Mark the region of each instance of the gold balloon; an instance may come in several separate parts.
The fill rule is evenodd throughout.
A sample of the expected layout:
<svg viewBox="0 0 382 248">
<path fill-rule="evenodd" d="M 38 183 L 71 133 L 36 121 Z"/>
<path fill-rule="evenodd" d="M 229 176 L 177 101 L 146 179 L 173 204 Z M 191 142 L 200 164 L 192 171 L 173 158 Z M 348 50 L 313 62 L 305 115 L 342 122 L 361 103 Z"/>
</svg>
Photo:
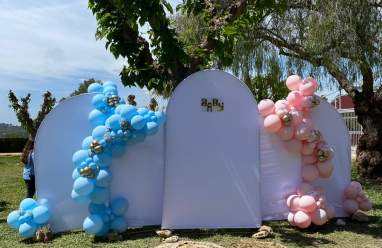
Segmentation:
<svg viewBox="0 0 382 248">
<path fill-rule="evenodd" d="M 122 121 L 121 124 L 121 129 L 127 131 L 125 130 L 130 130 L 131 128 L 131 126 L 129 122 L 127 121 Z"/>
<path fill-rule="evenodd" d="M 281 119 L 282 121 L 285 126 L 290 126 L 293 120 L 293 116 L 289 113 L 286 114 L 281 117 Z"/>
<path fill-rule="evenodd" d="M 118 105 L 119 105 L 120 97 L 116 95 L 111 95 L 113 96 L 107 97 L 107 104 L 110 106 L 114 107 Z"/>
<path fill-rule="evenodd" d="M 92 152 L 93 153 L 98 154 L 102 152 L 103 151 L 103 147 L 102 146 L 98 141 L 94 140 L 93 140 L 90 146 L 90 148 Z"/>
</svg>

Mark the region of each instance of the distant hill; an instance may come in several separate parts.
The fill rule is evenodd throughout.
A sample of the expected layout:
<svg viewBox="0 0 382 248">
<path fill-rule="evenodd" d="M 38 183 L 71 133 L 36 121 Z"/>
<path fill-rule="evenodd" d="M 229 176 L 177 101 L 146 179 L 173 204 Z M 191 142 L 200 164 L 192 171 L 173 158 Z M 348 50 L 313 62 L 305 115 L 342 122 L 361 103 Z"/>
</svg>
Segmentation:
<svg viewBox="0 0 382 248">
<path fill-rule="evenodd" d="M 12 125 L 13 124 L 0 123 L 0 138 L 8 138 L 12 137 L 17 138 L 24 138 L 28 137 L 28 135 L 26 131 L 21 127 Z"/>
</svg>

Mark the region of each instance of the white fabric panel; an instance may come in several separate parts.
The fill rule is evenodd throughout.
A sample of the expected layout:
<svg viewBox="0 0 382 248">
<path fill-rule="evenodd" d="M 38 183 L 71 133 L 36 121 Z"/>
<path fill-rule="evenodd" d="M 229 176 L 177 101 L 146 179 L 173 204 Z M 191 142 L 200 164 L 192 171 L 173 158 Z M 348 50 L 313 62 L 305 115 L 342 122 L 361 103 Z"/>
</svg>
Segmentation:
<svg viewBox="0 0 382 248">
<path fill-rule="evenodd" d="M 74 166 L 72 162 L 72 154 L 81 147 L 82 140 L 91 134 L 92 128 L 88 120 L 88 114 L 93 108 L 91 104 L 92 94 L 86 94 L 67 99 L 54 108 L 44 120 L 38 132 L 35 143 L 35 166 L 37 195 L 39 199 L 47 198 L 52 214 L 50 222 L 54 232 L 66 231 L 76 229 L 81 229 L 84 218 L 88 215 L 87 204 L 78 204 L 71 199 L 71 194 L 73 182 L 72 173 Z M 129 199 L 129 208 L 126 215 L 130 227 L 161 224 L 164 157 L 164 133 L 163 128 L 156 135 L 148 137 L 141 143 L 128 146 L 125 153 L 119 158 L 114 158 L 111 166 L 112 176 L 111 193 L 112 197 L 121 196 Z"/>
<path fill-rule="evenodd" d="M 285 219 L 287 216 L 289 211 L 286 205 L 286 198 L 291 194 L 295 192 L 297 187 L 301 181 L 301 154 L 292 154 L 285 149 L 284 142 L 276 135 L 267 133 L 263 126 L 263 118 L 260 116 L 260 142 L 261 180 L 261 190 L 262 216 L 263 220 L 276 220 Z"/>
<path fill-rule="evenodd" d="M 345 188 L 351 181 L 351 144 L 348 129 L 341 116 L 334 107 L 325 101 L 324 101 L 312 112 L 311 117 L 315 125 L 322 133 L 324 138 L 330 146 L 334 149 L 335 155 L 333 161 L 334 168 L 333 173 L 329 179 L 320 179 L 314 184 L 324 188 L 327 194 L 328 202 L 335 207 L 337 217 L 342 217 L 347 216 L 343 209 L 342 203 L 343 201 L 343 192 Z"/>
<path fill-rule="evenodd" d="M 256 103 L 250 91 L 241 81 L 229 74 L 218 70 L 209 70 L 196 73 L 185 79 L 175 90 L 170 100 L 167 110 L 165 183 L 162 228 L 182 229 L 187 228 L 244 228 L 257 227 L 261 224 L 259 162 L 259 147 L 258 112 Z M 216 98 L 224 102 L 224 112 L 206 112 L 201 106 L 201 98 L 211 99 Z"/>
<path fill-rule="evenodd" d="M 54 232 L 59 232 L 82 228 L 83 219 L 87 216 L 87 205 L 82 205 L 75 202 L 71 199 L 71 194 L 73 183 L 72 174 L 74 167 L 72 160 L 72 156 L 74 152 L 81 148 L 81 144 L 83 139 L 91 134 L 92 128 L 88 120 L 88 113 L 92 110 L 91 101 L 93 94 L 87 94 L 67 99 L 60 103 L 46 116 L 39 129 L 35 141 L 35 166 L 36 188 L 38 199 L 46 198 L 48 200 L 51 213 L 50 223 Z"/>
</svg>

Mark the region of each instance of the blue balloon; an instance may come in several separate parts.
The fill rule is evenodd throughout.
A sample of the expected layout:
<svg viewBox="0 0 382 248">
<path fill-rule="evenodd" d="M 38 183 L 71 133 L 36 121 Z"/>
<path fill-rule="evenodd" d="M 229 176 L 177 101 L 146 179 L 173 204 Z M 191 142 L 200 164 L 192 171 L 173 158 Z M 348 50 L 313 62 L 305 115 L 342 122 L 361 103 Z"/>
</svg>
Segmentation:
<svg viewBox="0 0 382 248">
<path fill-rule="evenodd" d="M 96 178 L 96 185 L 100 187 L 105 187 L 109 185 L 111 181 L 112 177 L 110 172 L 107 170 L 101 169 L 98 173 L 97 177 Z"/>
<path fill-rule="evenodd" d="M 105 81 L 103 84 L 104 87 L 113 87 L 117 89 L 117 85 L 111 81 Z"/>
<path fill-rule="evenodd" d="M 95 234 L 101 231 L 103 226 L 103 222 L 101 217 L 99 215 L 93 214 L 84 219 L 83 228 L 87 233 L 91 234 Z"/>
<path fill-rule="evenodd" d="M 72 189 L 71 195 L 72 199 L 76 202 L 81 204 L 88 203 L 86 202 L 90 201 L 90 199 L 88 195 L 80 195 L 76 192 L 73 190 Z"/>
<path fill-rule="evenodd" d="M 80 177 L 80 173 L 79 173 L 77 168 L 75 168 L 72 173 L 72 179 L 75 180 L 79 177 Z"/>
<path fill-rule="evenodd" d="M 95 95 L 92 99 L 92 105 L 97 109 L 101 110 L 106 107 L 105 99 L 103 98 L 105 98 L 103 94 L 99 94 Z"/>
<path fill-rule="evenodd" d="M 89 136 L 85 138 L 82 142 L 82 148 L 83 150 L 87 150 L 90 149 L 90 146 L 93 140 L 92 136 Z"/>
<path fill-rule="evenodd" d="M 102 93 L 103 91 L 103 86 L 101 84 L 97 83 L 93 83 L 89 85 L 87 89 L 87 92 L 90 93 Z"/>
<path fill-rule="evenodd" d="M 88 118 L 89 122 L 95 127 L 100 125 L 104 125 L 105 122 L 108 117 L 109 116 L 105 114 L 101 111 L 97 109 L 94 109 L 89 113 Z"/>
<path fill-rule="evenodd" d="M 93 157 L 94 162 L 100 166 L 100 168 L 105 168 L 110 166 L 112 162 L 112 158 L 111 153 L 105 150 L 103 153 L 95 155 Z"/>
<path fill-rule="evenodd" d="M 90 203 L 88 207 L 89 212 L 92 214 L 96 214 L 100 215 L 105 213 L 106 209 L 106 208 L 105 204 L 100 204 Z"/>
<path fill-rule="evenodd" d="M 141 129 L 143 130 L 136 130 L 133 132 L 132 132 L 131 136 L 128 141 L 128 144 L 136 144 L 141 142 L 145 140 L 146 136 L 145 130 Z"/>
<path fill-rule="evenodd" d="M 91 179 L 84 177 L 78 177 L 74 182 L 73 187 L 74 191 L 80 195 L 88 195 L 93 192 L 93 191 L 95 187 L 94 183 Z"/>
<path fill-rule="evenodd" d="M 104 86 L 104 88 L 103 93 L 108 96 L 114 95 L 118 95 L 118 91 L 116 86 L 112 86 L 108 85 L 110 86 Z"/>
<path fill-rule="evenodd" d="M 135 106 L 131 105 L 121 105 L 118 107 L 118 111 L 122 118 L 128 121 L 130 121 L 132 117 L 138 114 Z"/>
<path fill-rule="evenodd" d="M 120 216 L 124 214 L 127 211 L 128 207 L 128 200 L 124 198 L 120 197 L 113 199 L 111 203 L 111 207 L 113 214 Z"/>
<path fill-rule="evenodd" d="M 97 236 L 101 237 L 105 236 L 109 233 L 110 227 L 110 225 L 104 222 L 103 226 L 101 230 L 94 235 Z"/>
<path fill-rule="evenodd" d="M 137 111 L 139 115 L 144 116 L 150 111 L 146 108 L 139 108 Z"/>
<path fill-rule="evenodd" d="M 109 199 L 109 191 L 107 188 L 99 187 L 95 187 L 92 193 L 90 194 L 90 198 L 91 202 L 98 204 L 102 204 L 107 202 Z"/>
<path fill-rule="evenodd" d="M 25 210 L 23 211 L 31 210 L 36 207 L 38 206 L 38 204 L 34 199 L 30 198 L 25 198 L 25 199 L 21 201 L 20 205 L 20 209 Z"/>
<path fill-rule="evenodd" d="M 72 157 L 72 161 L 77 167 L 81 166 L 81 163 L 85 161 L 88 157 L 89 159 L 89 151 L 87 150 L 79 150 L 75 152 Z"/>
<path fill-rule="evenodd" d="M 114 144 L 112 148 L 112 155 L 115 157 L 119 157 L 123 155 L 125 153 L 126 147 L 124 143 L 119 142 L 115 144 Z"/>
<path fill-rule="evenodd" d="M 97 126 L 97 127 L 93 129 L 92 133 L 92 137 L 96 140 L 98 140 L 98 141 L 104 138 L 105 134 L 109 131 L 108 130 L 105 126 L 100 125 L 102 126 Z"/>
<path fill-rule="evenodd" d="M 121 125 L 120 124 L 121 120 L 121 116 L 117 114 L 115 114 L 111 116 L 106 120 L 105 125 L 105 126 L 114 130 L 116 130 L 120 129 Z"/>
<path fill-rule="evenodd" d="M 124 217 L 116 217 L 111 223 L 110 228 L 114 231 L 121 233 L 127 230 L 128 226 L 128 224 Z"/>
<path fill-rule="evenodd" d="M 149 121 L 146 125 L 146 134 L 150 135 L 154 135 L 159 129 L 159 127 L 157 123 L 155 122 L 150 121 L 150 123 Z"/>
<path fill-rule="evenodd" d="M 131 120 L 131 124 L 134 129 L 139 130 L 143 128 L 144 128 L 145 124 L 145 119 L 140 115 L 135 115 Z"/>
<path fill-rule="evenodd" d="M 16 211 L 12 211 L 8 216 L 7 219 L 7 223 L 10 227 L 14 229 L 18 229 L 21 223 L 19 222 L 20 212 L 19 210 L 14 210 Z"/>
<path fill-rule="evenodd" d="M 43 224 L 48 221 L 50 216 L 49 209 L 45 206 L 38 206 L 32 210 L 33 217 L 33 221 L 37 224 Z"/>
<path fill-rule="evenodd" d="M 31 222 L 27 222 L 20 225 L 19 230 L 20 235 L 26 238 L 29 238 L 34 237 L 37 230 L 37 225 Z"/>
</svg>

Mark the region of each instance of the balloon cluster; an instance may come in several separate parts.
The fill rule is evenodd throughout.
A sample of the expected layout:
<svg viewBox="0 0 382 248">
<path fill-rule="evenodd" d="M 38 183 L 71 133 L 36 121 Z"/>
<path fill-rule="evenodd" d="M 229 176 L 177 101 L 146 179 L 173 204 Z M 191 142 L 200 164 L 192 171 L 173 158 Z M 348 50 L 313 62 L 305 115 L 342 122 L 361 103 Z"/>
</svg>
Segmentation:
<svg viewBox="0 0 382 248">
<path fill-rule="evenodd" d="M 74 153 L 72 159 L 75 166 L 72 176 L 74 181 L 73 188 L 71 195 L 74 200 L 80 203 L 90 203 L 89 208 L 90 215 L 83 221 L 83 229 L 88 233 L 98 236 L 106 236 L 110 230 L 118 233 L 126 230 L 128 226 L 126 221 L 122 216 L 127 209 L 128 201 L 121 198 L 110 200 L 110 185 L 112 177 L 110 169 L 112 158 L 123 154 L 127 145 L 134 144 L 144 140 L 147 135 L 154 135 L 165 122 L 165 117 L 164 113 L 158 111 L 154 112 L 146 108 L 137 108 L 132 105 L 126 104 L 124 100 L 119 97 L 116 85 L 110 82 L 105 82 L 104 84 L 94 83 L 88 87 L 88 93 L 97 93 L 92 99 L 92 105 L 96 108 L 89 113 L 89 120 L 93 127 L 92 134 L 84 139 L 82 143 L 82 148 Z"/>
<path fill-rule="evenodd" d="M 334 209 L 326 203 L 325 195 L 322 189 L 317 190 L 310 184 L 320 177 L 327 178 L 331 176 L 333 169 L 333 165 L 331 161 L 334 155 L 334 151 L 323 139 L 321 132 L 317 129 L 315 129 L 310 117 L 310 113 L 312 109 L 320 104 L 320 98 L 314 94 L 318 87 L 317 81 L 310 77 L 302 79 L 297 75 L 292 75 L 287 78 L 286 85 L 290 91 L 286 100 L 280 100 L 275 103 L 268 99 L 260 101 L 258 106 L 260 114 L 264 117 L 264 127 L 267 132 L 277 134 L 284 143 L 287 150 L 293 153 L 300 153 L 302 157 L 303 165 L 301 173 L 303 181 L 300 192 L 290 195 L 287 200 L 287 204 L 290 211 L 288 219 L 291 224 L 301 228 L 306 228 L 312 223 L 319 225 L 326 223 L 329 218 L 334 216 Z"/>
<path fill-rule="evenodd" d="M 355 181 L 353 181 L 345 188 L 344 195 L 344 201 L 343 203 L 344 209 L 349 215 L 354 214 L 357 210 L 368 211 L 372 209 L 372 205 L 368 198 L 362 189 L 362 187 L 360 183 Z"/>
<path fill-rule="evenodd" d="M 316 225 L 322 225 L 326 223 L 331 218 L 335 217 L 335 210 L 333 206 L 327 203 L 326 197 L 322 188 L 312 186 L 312 185 L 304 181 L 298 188 L 296 194 L 290 195 L 287 199 L 287 205 L 290 211 L 288 215 L 288 220 L 292 226 L 296 226 L 300 228 L 305 228 L 309 227 L 312 223 Z"/>
<path fill-rule="evenodd" d="M 49 219 L 50 215 L 49 209 L 46 204 L 40 204 L 31 198 L 27 198 L 22 200 L 19 207 L 19 210 L 12 211 L 7 218 L 7 222 L 10 227 L 14 229 L 18 229 L 20 235 L 26 238 L 30 238 L 35 236 L 37 230 L 41 227 L 45 225 Z"/>
</svg>

